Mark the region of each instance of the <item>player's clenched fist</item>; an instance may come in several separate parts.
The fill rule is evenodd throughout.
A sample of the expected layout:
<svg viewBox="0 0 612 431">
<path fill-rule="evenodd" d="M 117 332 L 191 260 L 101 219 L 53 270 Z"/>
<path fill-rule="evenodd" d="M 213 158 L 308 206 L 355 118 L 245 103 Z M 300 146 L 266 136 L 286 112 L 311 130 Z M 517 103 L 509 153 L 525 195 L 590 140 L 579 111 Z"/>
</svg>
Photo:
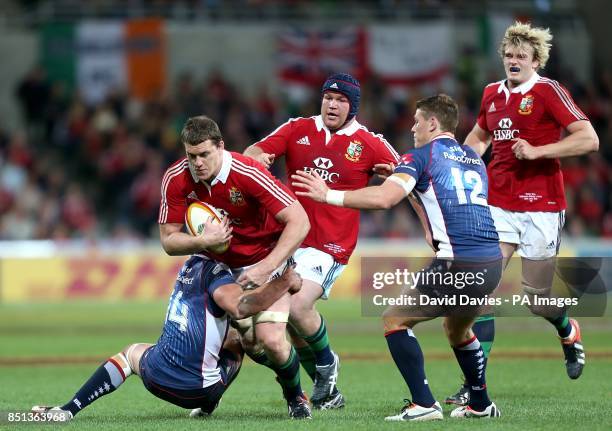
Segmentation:
<svg viewBox="0 0 612 431">
<path fill-rule="evenodd" d="M 539 158 L 537 147 L 532 146 L 526 140 L 518 138 L 515 142 L 511 148 L 517 159 L 533 160 Z"/>
</svg>

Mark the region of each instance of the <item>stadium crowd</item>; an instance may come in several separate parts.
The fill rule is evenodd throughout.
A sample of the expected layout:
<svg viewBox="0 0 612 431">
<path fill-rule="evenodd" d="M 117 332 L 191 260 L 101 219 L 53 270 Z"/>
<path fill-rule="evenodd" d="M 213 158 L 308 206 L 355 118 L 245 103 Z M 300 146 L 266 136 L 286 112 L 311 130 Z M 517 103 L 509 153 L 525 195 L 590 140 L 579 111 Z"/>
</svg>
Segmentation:
<svg viewBox="0 0 612 431">
<path fill-rule="evenodd" d="M 190 116 L 204 113 L 218 121 L 229 149 L 241 152 L 290 117 L 302 115 L 309 116 L 318 111 L 320 102 L 318 89 L 313 89 L 311 99 L 305 103 L 296 103 L 261 87 L 253 98 L 244 97 L 220 72 L 201 78 L 185 72 L 167 93 L 143 103 L 119 91 L 111 93 L 103 103 L 88 107 L 76 92 L 70 92 L 62 82 L 49 82 L 41 68 L 33 68 L 16 88 L 15 96 L 23 116 L 24 129 L 9 131 L 0 124 L 0 240 L 35 239 L 81 239 L 94 240 L 103 238 L 144 240 L 158 235 L 157 220 L 161 179 L 165 168 L 185 152 L 178 141 L 178 134 L 185 120 Z M 612 74 L 602 71 L 589 83 L 582 83 L 553 63 L 544 73 L 565 85 L 592 122 L 600 137 L 600 152 L 579 158 L 570 158 L 562 161 L 568 204 L 565 234 L 571 237 L 591 236 L 612 237 Z M 412 115 L 415 101 L 424 96 L 423 91 L 412 87 L 403 97 L 373 77 L 363 82 L 362 108 L 357 119 L 371 130 L 382 134 L 401 153 L 412 147 Z M 371 238 L 408 238 L 421 236 L 421 225 L 406 203 L 390 211 L 369 211 L 362 214 L 361 236 Z M 459 103 L 461 116 L 457 137 L 461 142 L 476 120 L 482 85 L 460 63 L 455 72 L 455 91 L 449 92 Z M 274 164 L 274 173 L 280 177 L 284 175 L 283 165 Z M 489 82 L 500 78 L 491 75 Z"/>
</svg>

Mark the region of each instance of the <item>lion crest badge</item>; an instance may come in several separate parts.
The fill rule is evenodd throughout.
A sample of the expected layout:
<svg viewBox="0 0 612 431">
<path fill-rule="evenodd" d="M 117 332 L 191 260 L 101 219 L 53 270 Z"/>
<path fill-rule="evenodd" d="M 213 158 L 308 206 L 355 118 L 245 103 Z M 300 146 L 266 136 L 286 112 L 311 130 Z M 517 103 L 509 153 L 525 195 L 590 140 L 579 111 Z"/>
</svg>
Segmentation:
<svg viewBox="0 0 612 431">
<path fill-rule="evenodd" d="M 238 188 L 234 187 L 230 187 L 232 188 L 229 191 L 229 197 L 232 204 L 236 206 L 242 206 L 246 204 L 243 196 L 241 192 Z"/>
<path fill-rule="evenodd" d="M 349 161 L 355 162 L 359 161 L 360 158 L 362 154 L 363 149 L 363 145 L 358 141 L 352 141 L 347 148 L 345 155 L 346 159 L 351 160 Z"/>
<path fill-rule="evenodd" d="M 518 113 L 522 115 L 529 115 L 532 113 L 534 97 L 530 94 L 529 94 L 522 98 L 522 99 L 519 106 Z"/>
</svg>

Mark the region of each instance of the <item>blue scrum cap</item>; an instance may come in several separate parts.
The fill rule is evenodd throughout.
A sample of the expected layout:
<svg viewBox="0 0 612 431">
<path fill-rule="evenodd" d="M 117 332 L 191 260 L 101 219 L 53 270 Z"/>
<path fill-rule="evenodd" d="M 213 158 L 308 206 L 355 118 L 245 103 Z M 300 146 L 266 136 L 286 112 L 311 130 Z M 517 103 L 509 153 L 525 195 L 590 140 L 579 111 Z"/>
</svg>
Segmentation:
<svg viewBox="0 0 612 431">
<path fill-rule="evenodd" d="M 348 121 L 356 116 L 359 109 L 360 99 L 360 85 L 359 81 L 350 75 L 345 73 L 336 73 L 329 76 L 323 85 L 321 90 L 321 94 L 327 91 L 339 92 L 344 95 L 349 99 L 350 107 L 349 114 L 346 121 Z"/>
</svg>

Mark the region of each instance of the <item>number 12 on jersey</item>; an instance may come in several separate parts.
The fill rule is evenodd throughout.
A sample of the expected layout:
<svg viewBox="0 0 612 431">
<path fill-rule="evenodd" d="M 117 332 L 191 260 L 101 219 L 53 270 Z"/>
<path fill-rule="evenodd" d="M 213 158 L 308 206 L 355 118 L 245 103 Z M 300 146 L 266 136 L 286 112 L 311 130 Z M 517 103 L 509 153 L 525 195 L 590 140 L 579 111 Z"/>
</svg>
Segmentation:
<svg viewBox="0 0 612 431">
<path fill-rule="evenodd" d="M 478 196 L 482 191 L 483 186 L 481 177 L 479 173 L 473 170 L 462 171 L 458 168 L 454 167 L 451 170 L 459 205 L 468 204 L 468 199 L 465 191 L 466 184 L 471 191 L 469 197 L 470 203 L 483 206 L 487 206 L 486 199 Z"/>
</svg>

